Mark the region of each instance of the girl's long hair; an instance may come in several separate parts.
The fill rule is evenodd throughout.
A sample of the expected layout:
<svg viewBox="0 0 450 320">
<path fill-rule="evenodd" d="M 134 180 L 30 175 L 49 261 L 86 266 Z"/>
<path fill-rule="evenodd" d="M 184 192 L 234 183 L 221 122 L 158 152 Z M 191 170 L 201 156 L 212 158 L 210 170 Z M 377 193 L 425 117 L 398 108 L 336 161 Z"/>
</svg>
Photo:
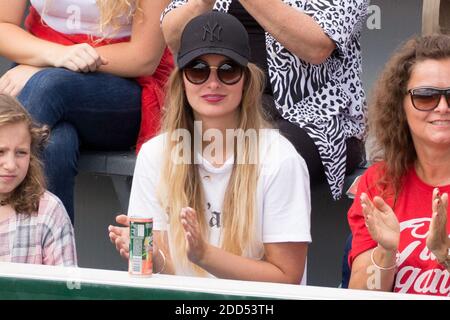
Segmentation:
<svg viewBox="0 0 450 320">
<path fill-rule="evenodd" d="M 171 255 L 184 266 L 190 265 L 200 275 L 205 275 L 204 271 L 187 260 L 184 231 L 180 221 L 181 208 L 189 206 L 196 210 L 203 235 L 208 240 L 208 231 L 205 210 L 205 200 L 198 168 L 194 161 L 194 150 L 193 141 L 191 137 L 191 163 L 177 164 L 172 159 L 173 152 L 178 153 L 180 145 L 178 141 L 171 141 L 172 133 L 179 129 L 185 129 L 194 137 L 194 117 L 192 109 L 188 104 L 183 85 L 183 74 L 178 68 L 172 74 L 169 81 L 162 127 L 162 132 L 167 134 L 167 141 L 164 153 L 164 163 L 159 186 L 160 193 L 159 197 L 162 207 L 166 209 L 169 219 L 171 240 L 174 245 L 171 249 Z M 259 141 L 255 144 L 245 138 L 244 152 L 235 152 L 235 161 L 224 198 L 222 213 L 223 220 L 221 242 L 221 246 L 224 250 L 240 256 L 246 249 L 250 248 L 255 238 L 255 229 L 256 191 L 259 172 L 258 159 Z M 255 65 L 250 63 L 246 69 L 245 74 L 243 94 L 241 104 L 239 108 L 239 121 L 238 128 L 245 130 L 252 129 L 257 130 L 269 126 L 262 118 L 262 96 L 264 81 L 264 73 Z"/>
<path fill-rule="evenodd" d="M 31 138 L 30 161 L 28 171 L 24 179 L 16 189 L 5 199 L 7 203 L 11 205 L 17 213 L 30 213 L 37 212 L 40 199 L 46 188 L 42 165 L 39 159 L 39 155 L 49 137 L 49 130 L 47 126 L 40 127 L 35 124 L 29 114 L 17 100 L 10 96 L 4 94 L 0 94 L 0 127 L 5 125 L 23 123 L 27 125 Z"/>
<path fill-rule="evenodd" d="M 450 36 L 439 34 L 413 38 L 406 42 L 393 54 L 376 83 L 369 106 L 368 121 L 368 135 L 375 140 L 369 155 L 372 161 L 383 161 L 381 173 L 381 178 L 377 183 L 377 187 L 382 191 L 382 195 L 395 196 L 400 192 L 403 178 L 416 160 L 417 156 L 404 109 L 404 99 L 407 94 L 407 86 L 413 69 L 416 64 L 428 59 L 439 60 L 450 58 Z"/>
<path fill-rule="evenodd" d="M 140 7 L 140 0 L 96 0 L 98 6 L 100 11 L 100 19 L 99 24 L 100 30 L 103 34 L 110 26 L 113 32 L 117 32 L 121 25 L 121 21 L 124 16 L 130 21 L 138 16 L 138 15 L 142 17 L 143 13 Z"/>
</svg>

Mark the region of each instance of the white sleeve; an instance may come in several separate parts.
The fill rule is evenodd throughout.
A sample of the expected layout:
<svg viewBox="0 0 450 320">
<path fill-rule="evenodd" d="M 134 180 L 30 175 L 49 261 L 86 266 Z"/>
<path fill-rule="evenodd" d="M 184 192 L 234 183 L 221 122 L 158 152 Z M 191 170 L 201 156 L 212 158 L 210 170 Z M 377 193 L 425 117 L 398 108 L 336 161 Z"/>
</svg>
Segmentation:
<svg viewBox="0 0 450 320">
<path fill-rule="evenodd" d="M 296 153 L 294 148 L 295 154 L 290 155 L 278 163 L 265 178 L 263 209 L 263 233 L 262 238 L 264 243 L 289 242 L 311 242 L 310 223 L 310 214 L 311 210 L 309 173 L 304 159 Z"/>
<path fill-rule="evenodd" d="M 157 158 L 162 156 L 161 150 L 156 150 L 159 145 L 150 141 L 143 145 L 138 155 L 134 172 L 129 204 L 128 211 L 128 216 L 143 218 L 153 218 L 153 226 L 154 230 L 167 230 L 167 216 L 163 209 L 162 209 L 157 197 L 157 190 L 161 168 L 161 159 Z"/>
<path fill-rule="evenodd" d="M 166 14 L 172 10 L 177 8 L 187 3 L 187 0 L 172 0 L 169 4 L 163 11 L 160 17 L 161 24 Z"/>
</svg>

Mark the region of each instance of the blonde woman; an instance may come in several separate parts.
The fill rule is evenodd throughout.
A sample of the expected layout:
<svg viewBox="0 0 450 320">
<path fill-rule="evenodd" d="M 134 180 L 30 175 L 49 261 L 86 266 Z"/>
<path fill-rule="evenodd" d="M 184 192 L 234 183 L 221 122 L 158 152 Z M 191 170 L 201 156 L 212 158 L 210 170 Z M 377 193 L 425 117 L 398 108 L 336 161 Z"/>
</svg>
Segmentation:
<svg viewBox="0 0 450 320">
<path fill-rule="evenodd" d="M 174 53 L 178 52 L 180 35 L 184 26 L 192 17 L 211 10 L 226 12 L 238 18 L 244 25 L 250 36 L 251 56 L 250 60 L 264 70 L 267 81 L 265 87 L 263 104 L 265 112 L 282 134 L 287 137 L 307 163 L 312 188 L 327 182 L 333 199 L 339 199 L 342 194 L 345 175 L 351 174 L 364 158 L 364 149 L 362 140 L 365 129 L 365 114 L 366 110 L 365 97 L 361 79 L 361 49 L 360 38 L 370 0 L 294 0 L 173 0 L 164 12 L 161 25 L 166 42 Z"/>
<path fill-rule="evenodd" d="M 159 25 L 159 15 L 167 4 L 168 0 L 137 1 L 119 0 L 80 0 L 68 1 L 46 0 L 31 0 L 28 14 L 25 21 L 25 29 L 21 29 L 21 21 L 28 4 L 26 0 L 15 1 L 13 6 L 8 0 L 0 0 L 0 54 L 17 64 L 0 78 L 0 91 L 17 97 L 36 121 L 49 125 L 52 129 L 51 141 L 44 154 L 44 162 L 50 189 L 62 199 L 73 222 L 73 191 L 74 179 L 77 172 L 77 159 L 79 147 L 111 150 L 118 149 L 129 149 L 135 145 L 138 137 L 138 147 L 157 132 L 160 119 L 160 109 L 163 99 L 163 88 L 173 66 L 171 55 L 166 49 Z"/>
<path fill-rule="evenodd" d="M 42 167 L 38 157 L 41 150 L 48 137 L 49 132 L 48 128 L 36 126 L 28 113 L 18 101 L 11 96 L 0 94 L 0 250 L 0 261 L 5 262 L 76 266 L 77 262 L 73 227 L 61 201 L 54 195 L 46 191 Z"/>
<path fill-rule="evenodd" d="M 139 154 L 134 176 L 128 216 L 117 216 L 117 222 L 128 226 L 128 217 L 154 217 L 154 270 L 170 274 L 207 276 L 234 279 L 300 284 L 304 274 L 307 249 L 310 240 L 310 207 L 309 178 L 306 164 L 289 142 L 276 131 L 268 129 L 261 116 L 261 97 L 264 83 L 262 71 L 248 61 L 249 53 L 248 36 L 244 27 L 236 18 L 225 13 L 213 12 L 198 16 L 188 23 L 183 33 L 180 52 L 177 58 L 178 67 L 170 79 L 162 134 L 146 143 Z M 122 255 L 128 258 L 129 229 L 125 227 L 109 226 L 110 238 Z M 228 138 L 230 132 L 235 133 L 240 131 L 248 135 L 248 139 Z M 210 150 L 212 140 L 218 147 Z"/>
</svg>

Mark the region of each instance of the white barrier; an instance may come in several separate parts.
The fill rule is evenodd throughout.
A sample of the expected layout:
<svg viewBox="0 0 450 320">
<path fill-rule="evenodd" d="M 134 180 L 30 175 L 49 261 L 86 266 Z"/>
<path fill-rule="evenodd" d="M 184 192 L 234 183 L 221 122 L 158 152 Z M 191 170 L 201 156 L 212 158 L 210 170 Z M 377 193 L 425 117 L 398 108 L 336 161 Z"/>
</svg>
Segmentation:
<svg viewBox="0 0 450 320">
<path fill-rule="evenodd" d="M 204 278 L 161 275 L 154 275 L 148 278 L 141 278 L 131 277 L 127 272 L 79 268 L 68 268 L 51 266 L 24 264 L 0 263 L 0 279 L 40 280 L 62 282 L 72 285 L 75 289 L 86 284 L 109 287 L 109 286 L 179 291 L 183 291 L 232 296 L 242 296 L 251 298 L 296 299 L 353 300 L 400 300 L 423 299 L 437 299 L 441 297 L 369 291 L 322 287 L 293 285 L 270 283 Z"/>
</svg>

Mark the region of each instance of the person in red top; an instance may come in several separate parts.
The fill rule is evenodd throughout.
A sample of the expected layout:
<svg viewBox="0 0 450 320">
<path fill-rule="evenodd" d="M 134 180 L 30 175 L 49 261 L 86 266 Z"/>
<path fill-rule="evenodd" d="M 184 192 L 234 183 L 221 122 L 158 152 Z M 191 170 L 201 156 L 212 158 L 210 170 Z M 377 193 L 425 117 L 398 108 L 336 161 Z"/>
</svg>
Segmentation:
<svg viewBox="0 0 450 320">
<path fill-rule="evenodd" d="M 43 156 L 50 190 L 62 200 L 73 222 L 74 218 L 73 197 L 79 147 L 101 150 L 129 150 L 137 144 L 137 149 L 159 131 L 160 113 L 164 98 L 164 86 L 173 67 L 173 59 L 164 41 L 159 21 L 160 15 L 169 0 L 142 1 L 138 0 L 81 0 L 65 1 L 43 0 L 16 0 L 12 6 L 11 1 L 0 0 L 0 54 L 17 64 L 0 78 L 0 92 L 16 96 L 36 121 L 51 127 L 52 131 L 51 140 Z M 25 21 L 25 30 L 21 26 L 22 18 L 29 3 L 29 12 Z"/>
<path fill-rule="evenodd" d="M 449 296 L 450 292 L 450 263 L 447 218 L 450 184 L 450 37 L 445 35 L 435 35 L 414 38 L 408 41 L 396 52 L 387 64 L 377 84 L 369 110 L 369 133 L 374 139 L 371 159 L 375 162 L 359 180 L 357 195 L 347 215 L 353 236 L 352 247 L 349 256 L 351 271 L 349 288 Z"/>
</svg>

